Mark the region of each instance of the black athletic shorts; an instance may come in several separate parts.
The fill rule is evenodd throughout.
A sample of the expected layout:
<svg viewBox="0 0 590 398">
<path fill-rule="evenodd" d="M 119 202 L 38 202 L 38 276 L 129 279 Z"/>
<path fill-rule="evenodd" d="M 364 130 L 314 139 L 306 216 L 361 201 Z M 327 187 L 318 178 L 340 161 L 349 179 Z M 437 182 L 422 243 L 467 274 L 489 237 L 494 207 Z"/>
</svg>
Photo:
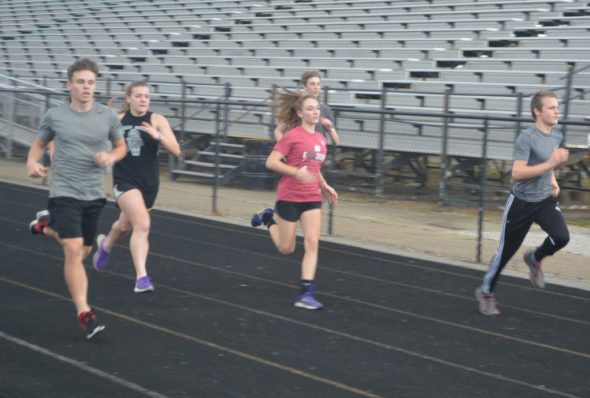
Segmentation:
<svg viewBox="0 0 590 398">
<path fill-rule="evenodd" d="M 148 210 L 151 210 L 155 202 L 159 190 L 145 190 L 138 187 L 132 184 L 126 182 L 122 182 L 117 184 L 113 187 L 115 199 L 117 199 L 124 193 L 128 191 L 133 189 L 137 189 L 141 192 L 145 205 Z"/>
<path fill-rule="evenodd" d="M 275 212 L 283 219 L 287 221 L 294 222 L 298 221 L 302 213 L 309 210 L 317 209 L 321 209 L 322 203 L 321 201 L 303 202 L 294 202 L 278 200 L 275 205 Z"/>
<path fill-rule="evenodd" d="M 68 197 L 54 197 L 49 199 L 48 204 L 48 208 L 50 215 L 50 221 L 49 226 L 58 233 L 60 238 L 64 239 L 82 237 L 84 241 L 84 246 L 92 246 L 97 233 L 98 221 L 101 211 L 106 203 L 106 199 L 99 199 L 87 201 Z"/>
</svg>

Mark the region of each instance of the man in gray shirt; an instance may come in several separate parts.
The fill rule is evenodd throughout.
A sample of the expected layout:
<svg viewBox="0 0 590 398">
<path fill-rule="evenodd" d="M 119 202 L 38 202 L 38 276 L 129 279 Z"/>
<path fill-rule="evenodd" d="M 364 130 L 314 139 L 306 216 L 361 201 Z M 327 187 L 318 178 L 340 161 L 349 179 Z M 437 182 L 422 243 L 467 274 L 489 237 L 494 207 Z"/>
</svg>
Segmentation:
<svg viewBox="0 0 590 398">
<path fill-rule="evenodd" d="M 333 124 L 334 117 L 331 109 L 327 104 L 320 103 L 320 120 L 316 125 L 314 129 L 326 137 L 329 135 L 333 145 L 338 146 L 340 141 L 339 136 Z M 319 102 L 319 98 L 321 91 L 321 78 L 319 72 L 315 71 L 306 71 L 301 76 L 301 84 L 306 93 L 314 96 Z M 279 141 L 286 131 L 283 123 L 279 123 L 274 131 L 275 140 Z"/>
<path fill-rule="evenodd" d="M 29 177 L 46 177 L 48 170 L 40 161 L 49 143 L 53 141 L 52 171 L 48 206 L 48 210 L 40 211 L 30 225 L 31 233 L 54 237 L 62 246 L 64 251 L 64 271 L 65 279 L 77 312 L 78 318 L 87 338 L 91 338 L 105 328 L 97 319 L 87 300 L 88 280 L 82 261 L 90 254 L 96 233 L 99 215 L 106 202 L 104 190 L 104 168 L 123 158 L 127 152 L 118 116 L 108 107 L 94 102 L 98 67 L 93 60 L 82 59 L 69 66 L 67 87 L 70 92 L 70 102 L 50 109 L 43 117 L 37 138 L 28 153 L 27 165 Z M 112 152 L 106 152 L 109 139 L 113 146 Z"/>
<path fill-rule="evenodd" d="M 524 254 L 524 261 L 529 267 L 531 284 L 542 289 L 545 285 L 541 262 L 544 257 L 554 254 L 569 242 L 569 232 L 557 203 L 557 197 L 560 191 L 553 170 L 568 160 L 569 150 L 559 147 L 563 139 L 562 133 L 554 127 L 558 122 L 559 111 L 557 97 L 552 91 L 538 91 L 531 100 L 531 112 L 535 120 L 535 125 L 523 131 L 516 139 L 512 175 L 515 182 L 512 191 L 508 198 L 503 215 L 503 224 L 499 245 L 481 286 L 477 288 L 475 294 L 479 304 L 479 310 L 484 315 L 499 315 L 493 291 L 502 270 L 522 244 L 533 222 L 537 223 L 548 235 L 541 246 Z"/>
</svg>

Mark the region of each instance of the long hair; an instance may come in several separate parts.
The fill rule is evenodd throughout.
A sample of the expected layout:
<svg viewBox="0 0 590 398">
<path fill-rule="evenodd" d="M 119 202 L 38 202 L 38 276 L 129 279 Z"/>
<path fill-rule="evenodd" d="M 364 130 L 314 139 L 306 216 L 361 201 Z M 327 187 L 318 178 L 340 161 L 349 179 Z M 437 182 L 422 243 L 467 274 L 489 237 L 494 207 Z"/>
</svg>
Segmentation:
<svg viewBox="0 0 590 398">
<path fill-rule="evenodd" d="M 303 102 L 309 98 L 317 99 L 312 95 L 308 94 L 304 94 L 298 89 L 294 92 L 283 87 L 279 87 L 284 91 L 273 90 L 274 97 L 273 108 L 274 106 L 273 116 L 285 125 L 285 131 L 290 130 L 300 125 L 301 121 L 297 113 L 298 110 L 302 110 Z"/>
</svg>

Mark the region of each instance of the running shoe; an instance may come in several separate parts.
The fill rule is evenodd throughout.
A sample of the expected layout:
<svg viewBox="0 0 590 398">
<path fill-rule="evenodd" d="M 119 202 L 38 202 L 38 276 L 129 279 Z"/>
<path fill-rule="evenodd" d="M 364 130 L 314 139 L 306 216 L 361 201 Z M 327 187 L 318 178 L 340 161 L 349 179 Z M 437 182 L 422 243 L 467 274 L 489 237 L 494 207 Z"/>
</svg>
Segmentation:
<svg viewBox="0 0 590 398">
<path fill-rule="evenodd" d="M 98 322 L 95 312 L 91 309 L 90 311 L 81 313 L 79 317 L 79 321 L 85 333 L 85 337 L 88 341 L 106 328 L 106 326 Z"/>
<path fill-rule="evenodd" d="M 251 219 L 251 224 L 254 228 L 255 227 L 262 225 L 264 222 L 266 217 L 272 217 L 274 213 L 273 209 L 271 208 L 266 208 L 256 213 L 254 213 Z"/>
<path fill-rule="evenodd" d="M 150 292 L 154 290 L 154 287 L 151 282 L 151 278 L 148 276 L 143 276 L 136 280 L 134 291 L 136 293 Z"/>
<path fill-rule="evenodd" d="M 36 213 L 35 219 L 31 221 L 29 225 L 29 229 L 32 234 L 40 234 L 47 238 L 49 235 L 44 234 L 43 229 L 49 225 L 50 218 L 50 214 L 48 210 L 43 210 Z"/>
<path fill-rule="evenodd" d="M 307 309 L 312 310 L 317 310 L 323 308 L 323 304 L 316 300 L 314 296 L 310 292 L 306 292 L 297 297 L 294 303 L 295 307 Z"/>
<path fill-rule="evenodd" d="M 106 237 L 104 234 L 99 234 L 96 239 L 97 247 L 96 251 L 93 257 L 92 262 L 95 269 L 100 272 L 105 270 L 108 264 L 109 259 L 111 251 L 109 251 L 103 248 L 103 242 Z"/>
<path fill-rule="evenodd" d="M 475 296 L 479 304 L 479 310 L 481 314 L 488 316 L 496 316 L 500 315 L 500 312 L 496 306 L 496 301 L 493 293 L 487 294 L 483 294 L 479 286 L 475 291 Z"/>
<path fill-rule="evenodd" d="M 323 308 L 323 304 L 316 300 L 314 296 L 315 292 L 315 285 L 312 283 L 308 284 L 304 284 L 303 292 L 297 297 L 294 303 L 295 307 L 307 309 L 312 310 L 317 310 Z"/>
<path fill-rule="evenodd" d="M 534 251 L 530 251 L 525 253 L 523 257 L 524 261 L 528 266 L 530 270 L 529 278 L 533 286 L 543 289 L 545 286 L 544 274 L 541 266 L 541 262 L 536 260 L 534 256 Z"/>
</svg>

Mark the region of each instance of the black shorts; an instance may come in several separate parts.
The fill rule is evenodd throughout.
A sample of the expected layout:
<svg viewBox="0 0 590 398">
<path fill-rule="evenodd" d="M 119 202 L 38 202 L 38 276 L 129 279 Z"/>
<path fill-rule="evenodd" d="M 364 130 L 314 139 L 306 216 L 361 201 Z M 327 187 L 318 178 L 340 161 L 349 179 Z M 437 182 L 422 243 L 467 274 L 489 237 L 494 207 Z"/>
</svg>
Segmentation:
<svg viewBox="0 0 590 398">
<path fill-rule="evenodd" d="M 106 203 L 106 199 L 86 200 L 80 200 L 68 197 L 54 197 L 49 199 L 48 204 L 48 208 L 50 215 L 50 221 L 49 226 L 58 233 L 61 239 L 74 238 L 82 237 L 84 241 L 84 246 L 92 246 L 96 235 L 100 213 Z"/>
<path fill-rule="evenodd" d="M 321 201 L 303 202 L 294 202 L 278 200 L 275 205 L 275 212 L 283 219 L 287 221 L 294 222 L 298 221 L 302 213 L 309 210 L 317 209 L 321 209 L 322 203 Z"/>
<path fill-rule="evenodd" d="M 151 210 L 155 202 L 159 190 L 148 190 L 142 189 L 132 184 L 123 182 L 116 184 L 113 188 L 116 201 L 124 193 L 133 189 L 137 189 L 141 192 L 145 205 L 148 210 Z"/>
</svg>

